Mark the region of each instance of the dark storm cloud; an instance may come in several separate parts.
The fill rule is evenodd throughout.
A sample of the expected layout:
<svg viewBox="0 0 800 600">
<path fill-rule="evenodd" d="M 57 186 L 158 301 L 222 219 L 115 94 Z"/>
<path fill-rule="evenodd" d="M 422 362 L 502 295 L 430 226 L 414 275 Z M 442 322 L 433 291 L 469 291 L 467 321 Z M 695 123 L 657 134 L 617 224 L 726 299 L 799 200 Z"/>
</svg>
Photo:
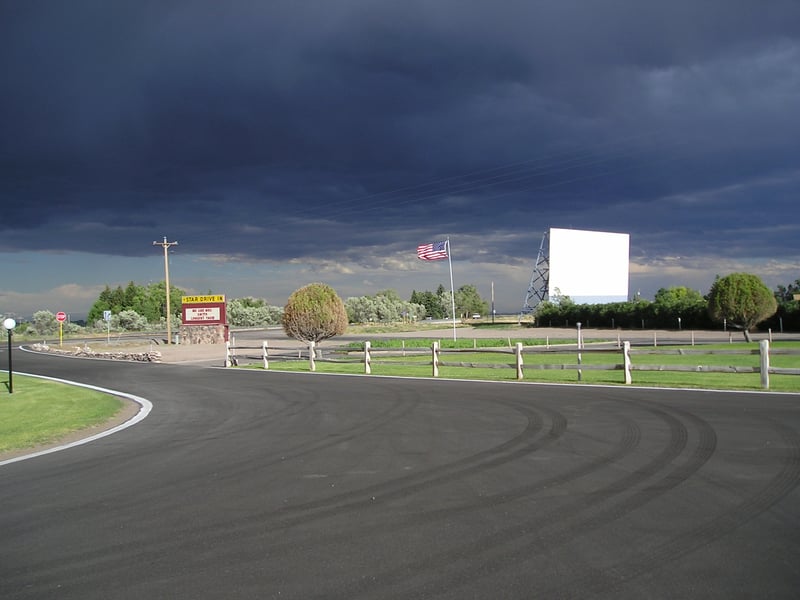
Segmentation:
<svg viewBox="0 0 800 600">
<path fill-rule="evenodd" d="M 633 231 L 641 239 L 666 230 L 691 234 L 683 243 L 690 247 L 701 233 L 722 252 L 776 253 L 797 230 L 787 229 L 754 247 L 724 242 L 729 230 L 748 240 L 747 224 L 755 231 L 785 223 L 798 177 L 796 106 L 800 95 L 800 4 L 793 1 L 573 2 L 200 2 L 24 2 L 4 4 L 0 21 L 0 131 L 0 195 L 9 212 L 3 223 L 2 249 L 43 248 L 143 254 L 150 250 L 141 242 L 174 231 L 197 253 L 226 253 L 232 238 L 240 242 L 238 251 L 265 258 L 350 256 L 358 245 L 398 249 L 419 242 L 403 236 L 452 232 L 485 236 L 488 252 L 511 261 L 519 252 L 518 243 L 492 239 L 491 232 L 531 232 L 532 245 L 547 226 Z M 653 251 L 668 249 L 653 238 Z"/>
</svg>

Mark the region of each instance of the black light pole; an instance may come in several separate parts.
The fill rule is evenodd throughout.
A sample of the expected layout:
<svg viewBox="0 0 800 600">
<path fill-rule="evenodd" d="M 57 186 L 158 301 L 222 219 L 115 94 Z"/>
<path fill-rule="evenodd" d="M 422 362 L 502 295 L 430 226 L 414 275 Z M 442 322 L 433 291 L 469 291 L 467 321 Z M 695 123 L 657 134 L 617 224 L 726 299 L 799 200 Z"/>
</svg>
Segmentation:
<svg viewBox="0 0 800 600">
<path fill-rule="evenodd" d="M 9 393 L 13 394 L 13 380 L 12 357 L 12 332 L 16 325 L 14 318 L 8 318 L 3 321 L 3 327 L 7 330 L 8 342 L 8 355 Z"/>
</svg>

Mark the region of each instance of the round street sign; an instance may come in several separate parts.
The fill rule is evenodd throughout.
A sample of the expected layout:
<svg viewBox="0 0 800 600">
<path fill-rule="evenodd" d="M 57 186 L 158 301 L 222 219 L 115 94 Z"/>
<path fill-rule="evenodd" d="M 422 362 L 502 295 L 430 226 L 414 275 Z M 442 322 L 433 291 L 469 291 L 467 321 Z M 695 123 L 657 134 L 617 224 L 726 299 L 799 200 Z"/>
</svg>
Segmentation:
<svg viewBox="0 0 800 600">
<path fill-rule="evenodd" d="M 56 313 L 56 319 L 58 322 L 62 322 L 66 321 L 67 316 L 65 312 L 60 311 Z"/>
</svg>

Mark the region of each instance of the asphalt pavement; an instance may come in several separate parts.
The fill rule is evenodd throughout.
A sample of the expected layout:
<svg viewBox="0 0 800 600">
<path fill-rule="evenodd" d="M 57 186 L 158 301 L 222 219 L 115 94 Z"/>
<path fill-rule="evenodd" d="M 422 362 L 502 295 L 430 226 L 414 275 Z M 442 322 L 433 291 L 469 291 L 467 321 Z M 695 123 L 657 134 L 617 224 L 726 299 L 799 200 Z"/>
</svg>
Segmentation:
<svg viewBox="0 0 800 600">
<path fill-rule="evenodd" d="M 124 391 L 148 399 L 154 407 L 145 420 L 116 434 L 60 452 L 0 467 L 0 597 L 5 599 L 238 598 L 796 598 L 800 580 L 800 395 L 783 394 L 420 380 L 224 369 L 186 358 L 165 364 L 135 364 L 17 353 L 16 369 Z"/>
</svg>

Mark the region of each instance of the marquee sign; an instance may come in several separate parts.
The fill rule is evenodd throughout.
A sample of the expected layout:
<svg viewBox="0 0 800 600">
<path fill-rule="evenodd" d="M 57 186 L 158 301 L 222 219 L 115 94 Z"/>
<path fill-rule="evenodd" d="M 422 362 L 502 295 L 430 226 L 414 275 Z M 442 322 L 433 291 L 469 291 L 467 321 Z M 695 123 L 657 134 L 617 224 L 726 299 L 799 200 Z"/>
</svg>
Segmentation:
<svg viewBox="0 0 800 600">
<path fill-rule="evenodd" d="M 181 300 L 182 302 L 182 325 L 211 325 L 226 324 L 226 304 L 224 295 L 205 295 L 201 296 L 183 296 Z"/>
</svg>

